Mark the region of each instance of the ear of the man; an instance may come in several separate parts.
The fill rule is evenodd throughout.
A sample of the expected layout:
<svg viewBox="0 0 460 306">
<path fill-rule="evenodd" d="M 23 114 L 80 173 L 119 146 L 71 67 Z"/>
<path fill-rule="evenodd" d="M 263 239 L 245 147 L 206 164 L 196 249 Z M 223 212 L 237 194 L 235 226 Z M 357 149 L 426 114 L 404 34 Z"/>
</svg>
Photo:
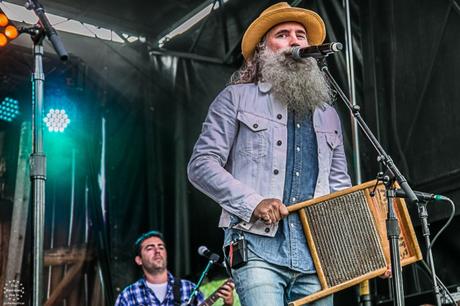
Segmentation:
<svg viewBox="0 0 460 306">
<path fill-rule="evenodd" d="M 141 257 L 137 255 L 135 258 L 135 261 L 137 265 L 142 266 L 142 261 Z"/>
</svg>

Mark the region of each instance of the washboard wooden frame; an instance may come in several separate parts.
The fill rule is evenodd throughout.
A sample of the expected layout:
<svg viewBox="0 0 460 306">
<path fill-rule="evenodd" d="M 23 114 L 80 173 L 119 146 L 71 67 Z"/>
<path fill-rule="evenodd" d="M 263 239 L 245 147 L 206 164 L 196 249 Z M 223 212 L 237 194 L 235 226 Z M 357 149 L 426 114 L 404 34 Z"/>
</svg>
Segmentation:
<svg viewBox="0 0 460 306">
<path fill-rule="evenodd" d="M 321 197 L 289 206 L 288 209 L 290 213 L 298 213 L 300 218 L 322 289 L 315 293 L 290 303 L 290 306 L 303 305 L 375 277 L 383 274 L 391 263 L 390 256 L 390 249 L 386 231 L 387 205 L 385 193 L 385 186 L 381 183 L 377 184 L 374 196 L 370 196 L 376 185 L 375 180 Z M 336 222 L 339 218 L 340 224 L 349 224 L 344 227 L 331 225 L 323 232 L 331 232 L 338 231 L 337 236 L 339 241 L 333 242 L 334 246 L 343 244 L 346 248 L 348 243 L 356 238 L 360 241 L 372 241 L 364 244 L 374 244 L 372 256 L 376 258 L 374 262 L 368 263 L 372 269 L 367 271 L 362 275 L 355 275 L 361 266 L 355 268 L 344 259 L 348 252 L 337 252 L 338 259 L 348 263 L 338 275 L 339 279 L 344 278 L 344 282 L 338 283 L 328 270 L 332 264 L 330 260 L 336 261 L 332 256 L 324 255 L 324 251 L 320 249 L 322 244 L 320 234 L 321 230 L 316 230 L 317 224 L 329 219 L 328 215 L 328 208 L 332 209 Z M 394 205 L 400 228 L 400 256 L 402 267 L 422 259 L 422 255 L 404 199 L 396 199 Z M 367 245 L 361 245 L 362 251 L 353 246 L 352 257 L 349 261 L 359 264 L 361 260 L 368 261 L 365 254 Z M 349 226 L 359 231 L 347 239 L 343 239 L 343 233 Z M 345 272 L 353 276 L 349 279 L 342 275 Z M 326 245 L 331 246 L 330 236 L 328 236 Z M 337 218 L 337 212 L 333 210 L 338 210 L 341 217 Z M 362 223 L 368 223 L 367 228 Z M 355 198 L 360 200 L 353 202 Z"/>
</svg>

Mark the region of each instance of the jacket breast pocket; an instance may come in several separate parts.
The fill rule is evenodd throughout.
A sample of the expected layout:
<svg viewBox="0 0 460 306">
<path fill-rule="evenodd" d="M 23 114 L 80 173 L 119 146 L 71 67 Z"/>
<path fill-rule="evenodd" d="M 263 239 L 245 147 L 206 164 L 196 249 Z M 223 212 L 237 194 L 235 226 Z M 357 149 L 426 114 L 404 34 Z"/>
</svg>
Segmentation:
<svg viewBox="0 0 460 306">
<path fill-rule="evenodd" d="M 331 166 L 334 151 L 340 144 L 340 139 L 338 135 L 335 131 L 325 131 L 317 133 L 317 140 L 319 148 L 319 169 L 326 169 L 328 172 Z"/>
<path fill-rule="evenodd" d="M 239 127 L 238 142 L 237 147 L 238 153 L 257 159 L 267 156 L 269 133 L 268 129 L 269 127 L 269 121 L 266 119 L 250 113 L 244 112 L 238 112 L 237 117 L 239 123 Z"/>
<path fill-rule="evenodd" d="M 340 144 L 340 139 L 338 135 L 338 132 L 334 131 L 335 132 L 329 132 L 325 133 L 326 139 L 326 141 L 330 149 L 333 150 Z"/>
</svg>

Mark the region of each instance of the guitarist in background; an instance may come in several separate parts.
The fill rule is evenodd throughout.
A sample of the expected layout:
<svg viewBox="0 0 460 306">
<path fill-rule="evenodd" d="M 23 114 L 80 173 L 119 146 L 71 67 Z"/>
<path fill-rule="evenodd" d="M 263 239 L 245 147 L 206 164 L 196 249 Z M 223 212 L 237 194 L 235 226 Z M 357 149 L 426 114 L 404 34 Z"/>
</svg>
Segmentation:
<svg viewBox="0 0 460 306">
<path fill-rule="evenodd" d="M 135 263 L 142 268 L 144 275 L 141 279 L 125 288 L 120 294 L 116 301 L 115 306 L 129 306 L 133 305 L 152 306 L 162 305 L 167 306 L 174 306 L 185 305 L 195 285 L 191 282 L 187 280 L 175 278 L 167 269 L 167 252 L 162 233 L 153 230 L 145 233 L 140 236 L 135 243 L 136 253 Z M 223 299 L 225 306 L 233 305 L 233 294 L 234 284 L 227 281 L 224 285 L 217 290 L 212 296 L 205 301 L 203 294 L 199 290 L 193 305 L 212 305 L 216 296 Z"/>
</svg>

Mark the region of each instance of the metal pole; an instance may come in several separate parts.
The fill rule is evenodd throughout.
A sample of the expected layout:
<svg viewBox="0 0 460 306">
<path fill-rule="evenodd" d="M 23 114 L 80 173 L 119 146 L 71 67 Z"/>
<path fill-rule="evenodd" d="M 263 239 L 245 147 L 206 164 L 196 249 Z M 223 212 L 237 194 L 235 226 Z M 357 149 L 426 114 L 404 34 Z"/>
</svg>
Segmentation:
<svg viewBox="0 0 460 306">
<path fill-rule="evenodd" d="M 32 201 L 34 209 L 33 228 L 33 296 L 32 300 L 34 306 L 38 306 L 42 305 L 43 300 L 43 252 L 45 204 L 46 157 L 43 151 L 43 97 L 44 77 L 42 60 L 43 52 L 42 38 L 38 38 L 34 43 L 34 47 L 35 67 L 32 76 L 34 89 L 32 131 L 32 153 L 30 157 L 30 173 L 32 189 Z"/>
<path fill-rule="evenodd" d="M 73 230 L 75 202 L 75 173 L 76 169 L 75 164 L 75 148 L 72 149 L 72 150 L 71 183 L 70 207 L 69 218 L 68 237 L 67 242 L 67 246 L 70 250 L 71 245 Z M 67 263 L 64 267 L 64 276 L 67 272 L 68 266 Z M 67 304 L 67 299 L 64 299 L 63 302 L 64 306 L 68 305 Z"/>
<path fill-rule="evenodd" d="M 53 198 L 51 210 L 52 210 L 50 238 L 50 249 L 54 248 L 55 227 L 56 207 L 56 203 L 55 192 L 54 192 L 54 196 Z M 46 293 L 47 300 L 50 296 L 51 292 L 52 278 L 52 274 L 53 266 L 49 264 L 48 271 L 48 275 L 47 294 Z M 55 183 L 54 185 L 54 189 L 55 191 Z"/>
<path fill-rule="evenodd" d="M 71 188 L 70 209 L 69 224 L 68 235 L 67 246 L 70 247 L 71 245 L 73 230 L 74 217 L 75 197 L 75 174 L 76 168 L 75 163 L 76 165 L 75 157 L 76 153 L 75 152 L 75 148 L 73 148 L 72 151 L 72 159 L 71 180 Z"/>
<path fill-rule="evenodd" d="M 40 21 L 39 26 L 24 29 L 23 33 L 29 33 L 34 43 L 34 55 L 35 63 L 34 72 L 32 75 L 34 91 L 33 103 L 32 134 L 32 153 L 30 157 L 30 172 L 32 193 L 33 217 L 33 285 L 32 306 L 40 306 L 43 302 L 43 248 L 44 234 L 45 212 L 45 192 L 46 170 L 46 157 L 43 151 L 43 105 L 44 83 L 45 78 L 43 70 L 43 64 L 42 60 L 44 52 L 43 47 L 43 40 L 46 34 L 52 44 L 53 48 L 63 61 L 67 60 L 68 55 L 55 29 L 53 28 L 46 15 L 43 6 L 36 0 L 28 0 L 26 3 L 26 8 L 33 9 Z"/>
<path fill-rule="evenodd" d="M 85 232 L 84 237 L 85 247 L 88 248 L 89 232 L 89 221 L 88 202 L 88 198 L 89 190 L 88 183 L 88 179 L 86 176 L 85 185 L 85 195 L 84 199 L 85 209 Z M 88 275 L 86 271 L 85 270 L 84 277 L 84 301 L 85 301 L 84 305 L 87 306 L 89 305 L 89 284 Z"/>
<path fill-rule="evenodd" d="M 405 306 L 404 295 L 403 283 L 402 274 L 402 270 L 400 262 L 400 252 L 399 247 L 400 229 L 394 207 L 396 204 L 394 200 L 395 198 L 395 193 L 392 187 L 394 182 L 389 179 L 385 182 L 388 207 L 387 221 L 386 219 L 387 235 L 390 246 L 390 255 L 392 271 L 392 277 L 393 281 L 391 290 L 393 295 L 393 305 L 398 306 Z"/>
<path fill-rule="evenodd" d="M 355 86 L 354 66 L 353 53 L 353 42 L 351 30 L 351 21 L 349 5 L 349 0 L 345 0 L 344 4 L 345 8 L 346 20 L 346 31 L 345 35 L 346 47 L 346 60 L 347 64 L 348 84 L 350 96 L 350 101 L 352 105 L 356 105 Z M 354 170 L 355 170 L 356 183 L 359 184 L 362 182 L 361 171 L 360 150 L 359 146 L 358 129 L 355 117 L 351 116 L 352 137 L 353 159 Z"/>
<path fill-rule="evenodd" d="M 351 105 L 357 105 L 356 100 L 354 67 L 353 50 L 353 40 L 351 30 L 351 20 L 349 0 L 345 0 L 344 2 L 346 21 L 345 41 L 346 43 L 346 59 L 347 67 L 348 83 Z M 360 148 L 358 134 L 358 126 L 355 118 L 351 115 L 352 146 L 353 158 L 353 162 L 356 184 L 361 184 L 362 182 L 361 164 L 360 157 Z M 360 305 L 363 306 L 370 306 L 372 305 L 369 286 L 369 281 L 367 280 L 360 283 L 359 287 Z"/>
<path fill-rule="evenodd" d="M 437 279 L 435 271 L 434 261 L 432 251 L 430 247 L 431 243 L 430 237 L 430 233 L 428 220 L 427 201 L 421 201 L 418 206 L 419 217 L 421 221 L 422 233 L 425 239 L 425 242 L 427 249 L 426 259 L 430 267 L 432 279 L 433 289 L 435 296 L 437 306 L 442 306 L 440 288 L 438 285 Z"/>
</svg>

